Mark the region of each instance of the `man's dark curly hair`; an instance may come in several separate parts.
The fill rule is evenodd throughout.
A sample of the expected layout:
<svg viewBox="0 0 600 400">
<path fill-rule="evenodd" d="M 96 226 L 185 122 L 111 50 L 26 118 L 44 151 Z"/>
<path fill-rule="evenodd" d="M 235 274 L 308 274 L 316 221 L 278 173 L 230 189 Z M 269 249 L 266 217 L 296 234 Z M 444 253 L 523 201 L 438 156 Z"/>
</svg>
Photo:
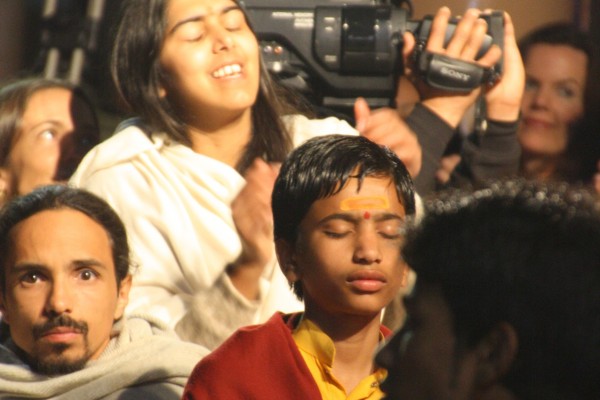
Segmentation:
<svg viewBox="0 0 600 400">
<path fill-rule="evenodd" d="M 455 333 L 459 343 L 468 348 L 474 346 L 498 322 L 507 322 L 516 330 L 519 342 L 518 354 L 503 383 L 521 399 L 545 398 L 562 399 L 583 399 L 600 398 L 600 381 L 597 374 L 600 369 L 600 214 L 597 196 L 562 183 L 550 184 L 512 180 L 494 183 L 483 189 L 468 193 L 458 191 L 446 193 L 426 204 L 425 216 L 419 225 L 409 231 L 402 253 L 407 263 L 417 273 L 417 286 L 440 288 L 453 316 Z"/>
</svg>

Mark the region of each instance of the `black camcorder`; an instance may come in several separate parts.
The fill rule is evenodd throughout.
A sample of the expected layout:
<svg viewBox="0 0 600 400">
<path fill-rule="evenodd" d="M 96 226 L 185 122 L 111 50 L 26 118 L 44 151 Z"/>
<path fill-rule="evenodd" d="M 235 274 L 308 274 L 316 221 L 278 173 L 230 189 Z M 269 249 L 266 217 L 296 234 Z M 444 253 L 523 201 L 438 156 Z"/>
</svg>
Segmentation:
<svg viewBox="0 0 600 400">
<path fill-rule="evenodd" d="M 493 68 L 485 69 L 475 64 L 428 52 L 424 49 L 433 20 L 430 15 L 422 20 L 411 20 L 412 8 L 410 1 L 356 0 L 240 0 L 240 4 L 246 10 L 249 20 L 259 39 L 263 58 L 269 70 L 285 85 L 298 89 L 319 105 L 334 108 L 350 107 L 357 96 L 364 96 L 372 106 L 390 105 L 395 97 L 397 79 L 403 70 L 402 49 L 404 32 L 409 31 L 414 34 L 417 44 L 413 55 L 416 71 L 423 80 L 432 86 L 449 91 L 464 92 L 486 83 L 493 83 L 501 74 L 501 60 Z M 480 55 L 486 52 L 492 44 L 503 45 L 503 12 L 495 11 L 485 17 L 488 23 L 488 32 L 480 51 Z M 448 26 L 446 42 L 452 37 L 457 22 L 453 18 Z"/>
</svg>

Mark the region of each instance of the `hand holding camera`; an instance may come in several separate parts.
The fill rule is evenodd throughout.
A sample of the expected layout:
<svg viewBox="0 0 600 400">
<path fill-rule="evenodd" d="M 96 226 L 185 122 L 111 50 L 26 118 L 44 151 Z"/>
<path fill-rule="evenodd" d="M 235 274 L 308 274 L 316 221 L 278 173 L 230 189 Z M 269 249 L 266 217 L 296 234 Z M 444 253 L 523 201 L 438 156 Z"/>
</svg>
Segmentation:
<svg viewBox="0 0 600 400">
<path fill-rule="evenodd" d="M 485 94 L 487 114 L 488 119 L 497 121 L 512 122 L 519 119 L 521 102 L 525 87 L 525 74 L 524 65 L 518 47 L 513 23 L 509 13 L 504 13 L 504 31 L 503 62 L 503 72 L 500 81 L 488 88 L 485 88 Z"/>
<path fill-rule="evenodd" d="M 458 29 L 461 20 L 452 19 L 448 9 L 444 13 L 443 28 L 439 28 L 441 14 L 435 26 L 438 32 L 443 29 L 443 34 L 435 46 L 435 42 L 428 42 L 434 19 L 411 20 L 411 9 L 402 8 L 411 1 L 367 0 L 354 0 L 350 2 L 335 0 L 280 0 L 275 6 L 271 0 L 240 0 L 261 42 L 262 56 L 270 71 L 276 75 L 283 83 L 305 92 L 317 104 L 331 107 L 351 105 L 357 96 L 365 96 L 373 106 L 389 105 L 394 96 L 398 77 L 402 72 L 405 32 L 413 32 L 418 41 L 413 53 L 418 66 L 416 70 L 431 86 L 457 92 L 469 92 L 482 84 L 493 82 L 501 75 L 501 60 L 482 69 L 480 64 L 470 63 L 450 57 L 455 51 L 451 49 L 449 55 L 437 54 L 431 50 L 431 46 L 443 49 L 442 43 L 450 42 L 456 30 L 460 35 L 463 28 Z M 494 43 L 502 48 L 503 32 L 503 13 L 496 11 L 482 16 L 488 23 L 477 49 L 478 54 L 486 53 Z"/>
<path fill-rule="evenodd" d="M 469 9 L 459 20 L 450 38 L 448 38 L 448 24 L 451 19 L 451 11 L 446 7 L 442 7 L 432 19 L 431 29 L 425 42 L 409 32 L 404 33 L 403 56 L 405 60 L 405 71 L 419 92 L 424 104 L 453 127 L 457 126 L 467 109 L 474 103 L 477 96 L 484 90 L 488 118 L 501 121 L 515 121 L 518 117 L 520 98 L 523 91 L 524 77 L 523 66 L 517 46 L 512 23 L 509 14 L 503 13 L 503 37 L 496 42 L 502 43 L 504 50 L 494 43 L 489 46 L 483 45 L 489 31 L 489 19 L 481 16 L 490 16 L 489 12 L 482 13 L 475 9 Z M 440 85 L 435 82 L 445 79 L 442 72 L 458 75 L 461 70 L 475 71 L 469 75 L 473 77 L 479 68 L 478 78 L 481 82 L 467 90 L 468 86 L 457 89 L 449 85 Z M 501 77 L 498 73 L 489 81 L 480 74 L 485 70 L 503 72 Z M 432 62 L 428 68 L 424 68 L 423 57 L 428 57 Z M 457 68 L 445 67 L 446 61 Z M 436 61 L 440 61 L 436 66 L 432 63 Z"/>
</svg>

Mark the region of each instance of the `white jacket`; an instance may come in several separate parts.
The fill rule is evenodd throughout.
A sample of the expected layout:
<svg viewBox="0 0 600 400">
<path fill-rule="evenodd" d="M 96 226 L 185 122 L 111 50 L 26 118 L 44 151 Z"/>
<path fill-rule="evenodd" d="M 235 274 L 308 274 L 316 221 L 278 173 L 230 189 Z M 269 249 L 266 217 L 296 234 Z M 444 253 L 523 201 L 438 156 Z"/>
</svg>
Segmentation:
<svg viewBox="0 0 600 400">
<path fill-rule="evenodd" d="M 160 319 L 177 331 L 182 338 L 213 348 L 224 340 L 238 327 L 249 324 L 264 322 L 276 311 L 290 312 L 302 310 L 302 306 L 291 292 L 284 277 L 276 263 L 275 255 L 263 274 L 260 298 L 257 302 L 248 301 L 234 288 L 225 272 L 226 265 L 236 260 L 241 252 L 241 242 L 233 222 L 230 205 L 245 183 L 244 178 L 233 168 L 221 162 L 195 152 L 189 147 L 173 141 L 161 133 L 152 134 L 151 140 L 138 126 L 129 126 L 97 146 L 85 157 L 71 180 L 71 184 L 90 190 L 109 202 L 125 223 L 134 259 L 140 267 L 133 274 L 133 286 L 127 311 L 148 313 Z M 358 134 L 348 123 L 335 119 L 310 120 L 302 116 L 288 116 L 283 120 L 292 132 L 295 147 L 312 137 L 327 134 Z"/>
</svg>

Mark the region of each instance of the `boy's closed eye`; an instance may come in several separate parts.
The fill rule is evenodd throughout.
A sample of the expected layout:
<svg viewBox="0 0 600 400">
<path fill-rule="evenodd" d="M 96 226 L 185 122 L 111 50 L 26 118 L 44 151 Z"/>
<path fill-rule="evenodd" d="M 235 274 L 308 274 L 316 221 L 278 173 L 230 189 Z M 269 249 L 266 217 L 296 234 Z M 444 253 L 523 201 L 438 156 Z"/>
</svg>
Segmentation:
<svg viewBox="0 0 600 400">
<path fill-rule="evenodd" d="M 394 218 L 392 219 L 388 219 L 377 223 L 376 228 L 378 233 L 383 237 L 387 239 L 402 239 L 404 232 L 404 226 L 403 221 L 399 219 Z"/>
<path fill-rule="evenodd" d="M 334 238 L 341 238 L 347 236 L 355 231 L 355 224 L 341 219 L 327 221 L 327 223 L 323 225 L 323 231 L 325 235 Z"/>
</svg>

